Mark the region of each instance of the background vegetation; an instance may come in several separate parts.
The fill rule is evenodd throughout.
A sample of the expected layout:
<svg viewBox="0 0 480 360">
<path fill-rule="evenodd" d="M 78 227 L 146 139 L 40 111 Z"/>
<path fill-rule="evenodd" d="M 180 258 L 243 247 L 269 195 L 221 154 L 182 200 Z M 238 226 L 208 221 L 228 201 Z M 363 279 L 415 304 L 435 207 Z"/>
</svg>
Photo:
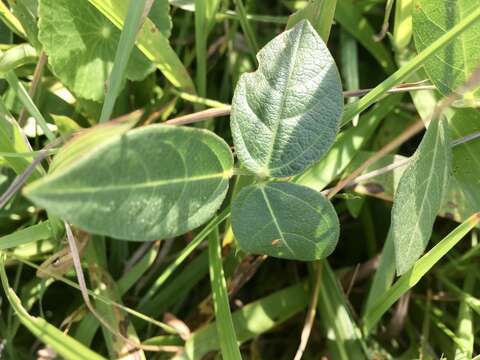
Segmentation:
<svg viewBox="0 0 480 360">
<path fill-rule="evenodd" d="M 480 115 L 477 110 L 480 79 L 480 8 L 475 0 L 314 0 L 310 1 L 190 0 L 11 0 L 0 2 L 0 276 L 2 283 L 0 323 L 0 356 L 8 359 L 53 358 L 82 359 L 111 358 L 194 359 L 209 358 L 240 359 L 360 359 L 473 358 L 479 353 L 478 228 L 480 221 Z M 263 128 L 251 128 L 254 121 L 239 114 L 243 97 L 258 99 L 260 112 L 273 123 L 282 118 L 263 108 L 261 75 L 267 77 L 274 63 L 279 68 L 269 80 L 282 80 L 282 71 L 298 55 L 289 48 L 292 42 L 305 51 L 292 76 L 299 74 L 316 61 L 339 71 L 341 82 L 317 83 L 323 90 L 318 99 L 332 98 L 314 112 L 306 108 L 311 92 L 294 102 L 301 113 L 313 113 L 315 131 L 331 138 L 308 160 L 295 162 L 294 170 L 265 163 L 259 170 L 249 163 L 247 148 L 239 146 L 242 131 L 250 131 L 248 141 L 264 140 Z M 200 216 L 180 226 L 181 215 L 171 219 L 167 208 L 132 218 L 130 208 L 105 207 L 117 217 L 97 216 L 110 198 L 99 195 L 108 185 L 141 177 L 143 165 L 151 168 L 158 181 L 179 169 L 178 154 L 191 171 L 204 170 L 217 181 L 202 189 L 187 186 L 182 196 L 202 203 Z M 265 213 L 244 199 L 255 192 L 270 196 L 274 209 L 287 212 L 272 219 L 288 230 L 277 235 L 294 248 L 287 257 L 270 238 L 255 237 L 258 223 L 266 223 Z M 126 132 L 143 159 L 128 158 L 116 171 L 109 166 L 109 155 L 119 151 Z M 89 200 L 57 200 L 55 192 L 81 187 L 90 179 L 96 192 Z M 298 217 L 305 225 L 304 236 L 315 241 L 315 247 L 297 246 L 289 232 Z M 75 258 L 64 239 L 76 237 L 86 280 L 72 268 Z M 157 136 L 176 145 L 170 154 L 161 147 Z M 251 85 L 240 75 L 257 70 L 260 61 L 260 69 Z M 143 223 L 154 216 L 160 220 L 153 232 Z M 275 190 L 285 190 L 293 199 L 274 198 Z M 323 222 L 316 224 L 314 210 L 322 205 Z M 148 201 L 151 194 L 137 191 L 131 197 Z M 287 38 L 299 32 L 309 35 L 309 41 Z M 179 125 L 183 128 L 154 127 L 154 123 Z M 176 187 L 164 195 L 176 202 Z M 270 57 L 255 57 L 262 47 Z M 324 40 L 333 58 L 324 55 Z M 228 149 L 234 149 L 235 167 Z M 320 236 L 308 226 L 324 231 Z M 78 228 L 92 229 L 91 236 Z"/>
</svg>

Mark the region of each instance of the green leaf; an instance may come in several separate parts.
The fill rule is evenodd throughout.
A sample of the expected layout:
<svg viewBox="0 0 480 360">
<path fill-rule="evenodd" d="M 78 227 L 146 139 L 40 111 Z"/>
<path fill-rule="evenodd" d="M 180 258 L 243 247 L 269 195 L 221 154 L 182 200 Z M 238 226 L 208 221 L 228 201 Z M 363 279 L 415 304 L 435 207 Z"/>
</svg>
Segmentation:
<svg viewBox="0 0 480 360">
<path fill-rule="evenodd" d="M 39 206 L 87 231 L 122 239 L 145 241 L 176 236 L 201 225 L 211 217 L 222 203 L 228 188 L 228 180 L 232 173 L 233 161 L 229 146 L 220 138 L 207 130 L 160 125 L 154 125 L 134 130 L 106 141 L 84 156 L 80 156 L 68 166 L 59 169 L 24 189 L 25 195 Z"/>
<path fill-rule="evenodd" d="M 24 134 L 16 121 L 10 113 L 1 99 L 0 100 L 0 152 L 11 153 L 27 153 L 31 151 L 31 148 Z M 21 174 L 31 163 L 33 159 L 18 157 L 4 157 L 5 161 L 17 174 Z M 44 172 L 42 166 L 38 166 L 29 179 L 38 179 Z"/>
<path fill-rule="evenodd" d="M 188 92 L 195 93 L 195 88 L 187 70 L 170 45 L 167 37 L 159 31 L 150 19 L 146 19 L 144 24 L 139 31 L 136 43 L 138 48 L 147 58 L 151 60 L 168 80 L 175 86 L 183 89 Z M 93 5 L 118 28 L 122 28 L 127 15 L 129 0 L 88 0 Z"/>
<path fill-rule="evenodd" d="M 172 28 L 172 21 L 170 15 L 170 5 L 168 0 L 155 0 L 151 8 L 148 16 L 153 23 L 163 36 L 168 39 L 170 37 Z"/>
<path fill-rule="evenodd" d="M 95 146 L 104 142 L 113 137 L 123 134 L 132 128 L 138 120 L 141 114 L 140 112 L 134 112 L 134 113 L 117 120 L 80 131 L 64 146 L 61 149 L 54 158 L 49 168 L 49 172 L 52 173 L 61 168 L 69 165 L 81 156 L 83 156 L 91 151 L 95 150 Z"/>
<path fill-rule="evenodd" d="M 210 235 L 208 243 L 210 280 L 212 289 L 213 299 L 216 321 L 217 332 L 220 344 L 221 352 L 224 359 L 228 359 L 235 360 L 242 359 L 237 342 L 237 338 L 232 320 L 229 303 L 229 299 L 224 270 L 222 264 L 221 246 L 217 227 Z"/>
<path fill-rule="evenodd" d="M 292 29 L 281 34 L 271 41 L 258 53 L 259 69 L 255 72 L 242 75 L 237 85 L 233 99 L 231 119 L 232 134 L 238 157 L 246 168 L 260 176 L 268 176 L 283 177 L 298 174 L 325 154 L 335 139 L 339 126 L 339 120 L 343 107 L 342 89 L 339 75 L 333 59 L 324 43 L 307 20 L 300 22 Z"/>
<path fill-rule="evenodd" d="M 392 210 L 390 231 L 394 241 L 397 273 L 402 274 L 409 270 L 424 251 L 430 238 L 434 222 L 442 204 L 443 199 L 448 187 L 451 165 L 451 147 L 447 122 L 442 120 L 432 120 L 419 147 L 415 153 L 408 167 L 403 174 L 394 198 L 394 204 Z"/>
<path fill-rule="evenodd" d="M 428 60 L 425 65 L 425 69 L 430 79 L 442 94 L 447 95 L 455 91 L 468 80 L 480 63 L 480 50 L 478 46 L 478 37 L 480 33 L 480 23 L 476 22 L 469 29 L 458 36 L 449 44 L 436 52 L 435 56 Z M 418 51 L 422 51 L 460 22 L 478 8 L 478 0 L 453 0 L 441 2 L 434 0 L 416 0 L 413 13 L 413 26 L 415 43 Z M 466 100 L 478 98 L 480 91 L 478 90 L 464 95 Z"/>
<path fill-rule="evenodd" d="M 71 1 L 65 0 L 41 0 L 39 7 L 39 39 L 43 46 L 53 70 L 62 82 L 80 97 L 96 101 L 100 101 L 104 98 L 105 88 L 112 66 L 120 35 L 120 31 L 86 0 Z M 126 77 L 131 80 L 140 80 L 154 70 L 154 66 L 142 55 L 138 49 L 134 49 L 128 63 L 126 71 Z"/>
<path fill-rule="evenodd" d="M 327 257 L 335 248 L 339 235 L 339 222 L 335 211 L 332 205 L 322 194 L 304 186 L 288 183 L 268 183 L 248 186 L 242 189 L 234 201 L 232 208 L 232 227 L 240 248 L 247 252 L 259 254 L 264 254 L 275 257 L 307 261 L 312 261 Z"/>
<path fill-rule="evenodd" d="M 296 24 L 303 19 L 309 20 L 318 33 L 325 42 L 328 40 L 336 7 L 337 0 L 310 0 L 308 4 L 303 9 L 299 10 L 290 16 L 287 25 L 287 30 L 291 28 Z"/>
<path fill-rule="evenodd" d="M 456 146 L 453 151 L 453 173 L 457 181 L 461 186 L 462 190 L 466 193 L 471 206 L 476 211 L 480 211 L 480 194 L 478 190 L 480 185 L 480 159 L 478 154 L 480 154 L 480 139 L 476 139 L 460 145 Z M 449 124 L 452 138 L 456 140 L 463 137 L 480 131 L 480 115 L 476 109 L 455 109 L 454 115 L 449 118 Z"/>
</svg>

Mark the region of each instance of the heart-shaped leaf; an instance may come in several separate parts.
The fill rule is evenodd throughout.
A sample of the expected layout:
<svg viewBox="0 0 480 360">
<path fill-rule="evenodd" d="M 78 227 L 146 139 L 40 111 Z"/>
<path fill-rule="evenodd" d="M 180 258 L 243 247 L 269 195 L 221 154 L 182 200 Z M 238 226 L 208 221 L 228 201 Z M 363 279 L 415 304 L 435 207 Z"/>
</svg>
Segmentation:
<svg viewBox="0 0 480 360">
<path fill-rule="evenodd" d="M 282 177 L 294 175 L 300 172 L 324 155 L 333 142 L 338 130 L 343 104 L 341 81 L 334 61 L 326 46 L 310 23 L 304 19 L 291 29 L 279 35 L 265 46 L 258 54 L 259 67 L 256 72 L 242 75 L 237 85 L 232 103 L 231 126 L 233 139 L 238 157 L 247 169 L 263 177 L 273 176 Z"/>
<path fill-rule="evenodd" d="M 461 34 L 439 51 L 425 64 L 425 69 L 430 79 L 443 95 L 447 95 L 456 90 L 468 80 L 480 63 L 480 49 L 478 45 L 478 35 L 480 31 L 480 23 L 476 22 L 467 30 Z M 416 0 L 413 15 L 413 25 L 415 44 L 418 51 L 422 51 L 466 17 L 479 6 L 478 0 L 450 0 L 446 1 L 430 0 Z M 480 89 L 465 95 L 465 100 L 479 99 Z"/>
<path fill-rule="evenodd" d="M 120 31 L 107 19 L 101 14 L 86 0 L 41 0 L 39 7 L 39 39 L 43 46 L 53 70 L 58 77 L 66 85 L 80 97 L 96 101 L 100 101 L 104 98 L 105 88 L 112 66 L 120 35 Z M 138 49 L 134 48 L 126 70 L 126 77 L 131 80 L 140 80 L 154 70 L 153 66 Z"/>
<path fill-rule="evenodd" d="M 232 224 L 235 237 L 239 245 L 244 251 L 257 254 L 264 254 L 275 257 L 306 261 L 312 261 L 327 257 L 335 248 L 339 235 L 339 223 L 337 215 L 331 203 L 320 193 L 306 187 L 290 183 L 273 183 L 252 185 L 244 188 L 235 199 L 232 208 Z"/>
<path fill-rule="evenodd" d="M 229 178 L 232 174 L 233 160 L 229 147 L 221 138 L 206 130 L 162 125 L 154 125 L 133 130 L 121 136 L 116 136 L 102 144 L 92 151 L 25 188 L 24 193 L 37 205 L 87 231 L 123 239 L 144 241 L 176 236 L 202 224 L 210 218 L 220 206 L 227 192 Z"/>
</svg>

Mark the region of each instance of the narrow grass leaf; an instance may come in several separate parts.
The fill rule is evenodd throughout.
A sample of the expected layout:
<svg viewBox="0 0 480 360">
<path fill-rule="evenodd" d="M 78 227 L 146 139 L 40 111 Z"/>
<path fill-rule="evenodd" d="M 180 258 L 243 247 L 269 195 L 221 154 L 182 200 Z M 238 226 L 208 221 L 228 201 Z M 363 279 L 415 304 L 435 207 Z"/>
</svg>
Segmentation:
<svg viewBox="0 0 480 360">
<path fill-rule="evenodd" d="M 52 237 L 54 233 L 52 230 L 49 222 L 45 221 L 28 227 L 17 231 L 7 235 L 0 237 L 0 250 L 4 250 L 28 243 L 48 239 Z"/>
<path fill-rule="evenodd" d="M 464 222 L 457 227 L 414 264 L 412 268 L 398 279 L 392 287 L 381 296 L 363 318 L 363 328 L 365 333 L 369 333 L 383 315 L 400 297 L 417 284 L 423 277 L 437 263 L 470 231 L 480 223 L 480 213 L 475 213 Z"/>
<path fill-rule="evenodd" d="M 324 42 L 327 42 L 329 37 L 330 31 L 334 17 L 337 0 L 310 0 L 306 7 L 292 14 L 289 18 L 286 29 L 290 29 L 303 19 L 309 20 L 310 22 Z"/>
<path fill-rule="evenodd" d="M 153 125 L 133 130 L 124 135 L 114 137 L 98 146 L 86 156 L 78 158 L 70 165 L 52 173 L 24 189 L 25 195 L 50 212 L 89 232 L 125 239 L 140 241 L 156 240 L 176 236 L 201 225 L 212 217 L 221 204 L 227 192 L 229 179 L 232 174 L 233 160 L 229 147 L 221 138 L 206 130 L 162 125 Z"/>
<path fill-rule="evenodd" d="M 460 343 L 459 345 L 454 345 L 455 360 L 471 359 L 473 355 L 475 336 L 474 322 L 472 310 L 466 301 L 462 300 L 460 304 L 457 320 L 457 328 L 456 335 Z M 463 291 L 468 294 L 474 293 L 476 278 L 475 270 L 466 272 L 466 277 L 464 282 Z"/>
<path fill-rule="evenodd" d="M 433 225 L 447 191 L 451 169 L 451 147 L 448 129 L 448 124 L 446 120 L 443 119 L 431 122 L 421 143 L 411 160 L 408 167 L 403 174 L 395 194 L 391 217 L 391 235 L 394 243 L 397 274 L 401 275 L 410 269 L 426 248 L 432 232 Z"/>
<path fill-rule="evenodd" d="M 242 359 L 237 342 L 230 309 L 225 277 L 222 265 L 221 248 L 218 231 L 216 228 L 210 235 L 208 243 L 209 250 L 209 268 L 213 299 L 215 314 L 218 340 L 219 340 L 221 352 L 224 359 L 230 359 L 235 360 Z"/>
<path fill-rule="evenodd" d="M 13 71 L 11 71 L 5 74 L 5 78 L 10 86 L 14 91 L 23 105 L 32 116 L 43 131 L 47 138 L 51 141 L 55 140 L 55 136 L 48 126 L 45 119 L 31 98 L 26 90 L 23 85 Z"/>
<path fill-rule="evenodd" d="M 320 324 L 328 335 L 327 345 L 332 351 L 332 356 L 337 359 L 356 359 L 365 358 L 366 354 L 366 347 L 360 329 L 357 325 L 349 307 L 347 299 L 333 271 L 327 261 L 322 261 L 321 287 L 319 291 L 319 296 L 317 305 L 319 318 L 321 319 Z"/>
<path fill-rule="evenodd" d="M 16 315 L 24 326 L 35 335 L 35 337 L 50 347 L 63 357 L 67 359 L 78 360 L 99 360 L 104 358 L 95 352 L 91 350 L 46 321 L 42 318 L 32 316 L 25 310 L 15 292 L 10 288 L 5 270 L 5 254 L 0 254 L 0 276 L 6 297 Z"/>
<path fill-rule="evenodd" d="M 29 153 L 32 149 L 27 139 L 23 133 L 20 127 L 8 110 L 2 99 L 0 99 L 0 151 L 7 153 Z M 18 176 L 20 174 L 30 165 L 34 158 L 16 157 L 2 157 L 8 166 L 12 168 Z M 39 165 L 32 174 L 28 181 L 31 181 L 37 179 L 44 174 L 44 170 Z"/>
<path fill-rule="evenodd" d="M 146 19 L 137 36 L 137 48 L 151 61 L 152 61 L 168 80 L 175 86 L 183 89 L 188 92 L 195 93 L 195 87 L 191 78 L 187 70 L 171 46 L 168 39 L 154 24 L 150 19 Z M 93 5 L 118 28 L 122 28 L 127 14 L 128 4 L 128 0 L 88 0 Z"/>
<path fill-rule="evenodd" d="M 235 7 L 240 23 L 242 29 L 244 33 L 252 55 L 254 59 L 256 54 L 257 54 L 259 50 L 258 43 L 254 32 L 249 21 L 247 12 L 244 5 L 243 0 L 234 0 Z"/>
<path fill-rule="evenodd" d="M 362 14 L 353 0 L 342 0 L 337 2 L 335 14 L 335 20 L 367 49 L 387 73 L 391 73 L 395 71 L 395 66 L 391 54 L 383 43 L 377 42 L 374 40 L 375 32 L 374 30 L 368 21 Z"/>
<path fill-rule="evenodd" d="M 5 76 L 6 73 L 19 67 L 29 64 L 34 64 L 38 59 L 38 53 L 35 48 L 28 44 L 21 44 L 13 47 L 0 54 L 0 76 Z"/>
<path fill-rule="evenodd" d="M 434 57 L 436 53 L 453 40 L 476 23 L 480 17 L 480 7 L 477 7 L 458 23 L 447 32 L 441 36 L 416 56 L 405 64 L 388 78 L 378 85 L 359 101 L 346 107 L 341 123 L 343 125 L 348 123 L 358 114 L 370 106 L 386 93 L 387 90 L 399 84 L 424 65 L 430 58 Z"/>
<path fill-rule="evenodd" d="M 311 261 L 327 257 L 334 249 L 337 243 L 339 235 L 339 221 L 333 205 L 322 194 L 304 186 L 288 183 L 264 183 L 250 186 L 243 188 L 235 199 L 232 208 L 232 225 L 234 234 L 240 248 L 246 252 L 296 260 Z"/>
<path fill-rule="evenodd" d="M 308 288 L 304 282 L 302 282 L 274 293 L 244 306 L 232 314 L 232 318 L 238 342 L 242 343 L 254 338 L 268 331 L 284 322 L 303 309 L 307 306 L 309 298 Z M 193 333 L 191 337 L 186 341 L 184 353 L 174 358 L 176 360 L 194 360 L 201 359 L 207 352 L 218 350 L 220 347 L 219 340 L 215 323 L 211 323 Z"/>
<path fill-rule="evenodd" d="M 271 41 L 258 53 L 259 69 L 253 73 L 243 74 L 238 82 L 232 103 L 231 126 L 233 139 L 239 159 L 247 169 L 263 177 L 273 176 L 284 177 L 298 174 L 324 155 L 332 144 L 338 131 L 338 123 L 343 107 L 342 86 L 335 63 L 326 46 L 308 21 L 303 20 L 290 30 L 281 34 Z"/>
<path fill-rule="evenodd" d="M 121 32 L 111 72 L 108 77 L 107 93 L 106 94 L 99 122 L 104 122 L 109 120 L 113 111 L 116 99 L 121 89 L 125 78 L 126 70 L 132 51 L 135 47 L 135 43 L 139 27 L 140 27 L 151 5 L 151 0 L 135 0 L 130 2 L 127 16 Z"/>
</svg>

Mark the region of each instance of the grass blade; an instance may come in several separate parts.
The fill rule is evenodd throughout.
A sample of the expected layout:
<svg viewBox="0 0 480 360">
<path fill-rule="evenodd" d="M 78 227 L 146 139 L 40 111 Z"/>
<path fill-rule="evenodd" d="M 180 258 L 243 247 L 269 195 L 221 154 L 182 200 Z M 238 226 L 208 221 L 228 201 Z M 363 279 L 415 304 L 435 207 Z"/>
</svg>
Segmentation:
<svg viewBox="0 0 480 360">
<path fill-rule="evenodd" d="M 425 64 L 427 60 L 433 56 L 441 49 L 480 19 L 480 7 L 478 7 L 450 30 L 439 38 L 428 47 L 373 89 L 367 95 L 357 102 L 349 105 L 345 109 L 341 123 L 344 125 L 351 121 L 355 116 L 367 108 L 384 95 L 387 90 L 399 84 L 409 76 Z"/>
<path fill-rule="evenodd" d="M 65 334 L 57 328 L 46 321 L 42 318 L 31 316 L 23 307 L 19 299 L 15 293 L 10 287 L 5 270 L 5 254 L 0 254 L 0 275 L 5 294 L 9 302 L 22 324 L 26 327 L 41 341 L 51 347 L 60 355 L 67 359 L 99 360 L 104 358 L 83 345 L 71 337 Z"/>
<path fill-rule="evenodd" d="M 415 265 L 406 273 L 400 277 L 392 287 L 379 298 L 377 302 L 373 305 L 371 310 L 366 313 L 363 319 L 364 332 L 369 333 L 373 327 L 387 310 L 405 293 L 419 282 L 424 275 L 446 254 L 471 230 L 480 223 L 480 213 L 475 213 L 468 219 L 455 229 L 415 263 Z"/>
<path fill-rule="evenodd" d="M 233 324 L 232 319 L 224 274 L 221 257 L 221 249 L 219 237 L 217 228 L 210 234 L 208 243 L 209 251 L 209 267 L 216 321 L 217 331 L 221 351 L 223 358 L 231 360 L 242 359 L 237 342 L 237 338 Z"/>
<path fill-rule="evenodd" d="M 195 93 L 195 88 L 192 80 L 187 70 L 170 45 L 168 40 L 156 27 L 150 19 L 146 19 L 137 36 L 137 46 L 145 55 L 148 59 L 152 61 L 168 80 L 176 87 L 184 89 L 185 91 Z M 122 29 L 127 13 L 127 8 L 128 0 L 88 0 L 93 5 L 117 27 Z"/>
<path fill-rule="evenodd" d="M 304 281 L 276 292 L 251 303 L 246 305 L 233 313 L 232 318 L 238 341 L 242 343 L 252 339 L 266 332 L 282 323 L 306 307 L 308 303 L 309 297 L 308 287 Z M 202 359 L 204 355 L 211 351 L 219 350 L 219 342 L 215 322 L 196 331 L 187 341 L 185 347 L 185 353 L 175 358 L 175 360 L 191 360 Z"/>
<path fill-rule="evenodd" d="M 125 77 L 125 70 L 132 51 L 135 45 L 135 42 L 139 28 L 145 18 L 152 3 L 152 0 L 130 0 L 127 15 L 121 33 L 120 38 L 116 52 L 114 61 L 107 88 L 107 92 L 103 106 L 99 122 L 104 122 L 109 120 L 113 111 L 116 99 L 121 89 L 122 83 Z"/>
<path fill-rule="evenodd" d="M 28 111 L 34 118 L 49 140 L 50 141 L 55 140 L 55 136 L 48 126 L 46 121 L 22 84 L 13 71 L 11 71 L 5 74 L 5 78 L 12 89 L 17 95 L 19 99 Z"/>
</svg>

